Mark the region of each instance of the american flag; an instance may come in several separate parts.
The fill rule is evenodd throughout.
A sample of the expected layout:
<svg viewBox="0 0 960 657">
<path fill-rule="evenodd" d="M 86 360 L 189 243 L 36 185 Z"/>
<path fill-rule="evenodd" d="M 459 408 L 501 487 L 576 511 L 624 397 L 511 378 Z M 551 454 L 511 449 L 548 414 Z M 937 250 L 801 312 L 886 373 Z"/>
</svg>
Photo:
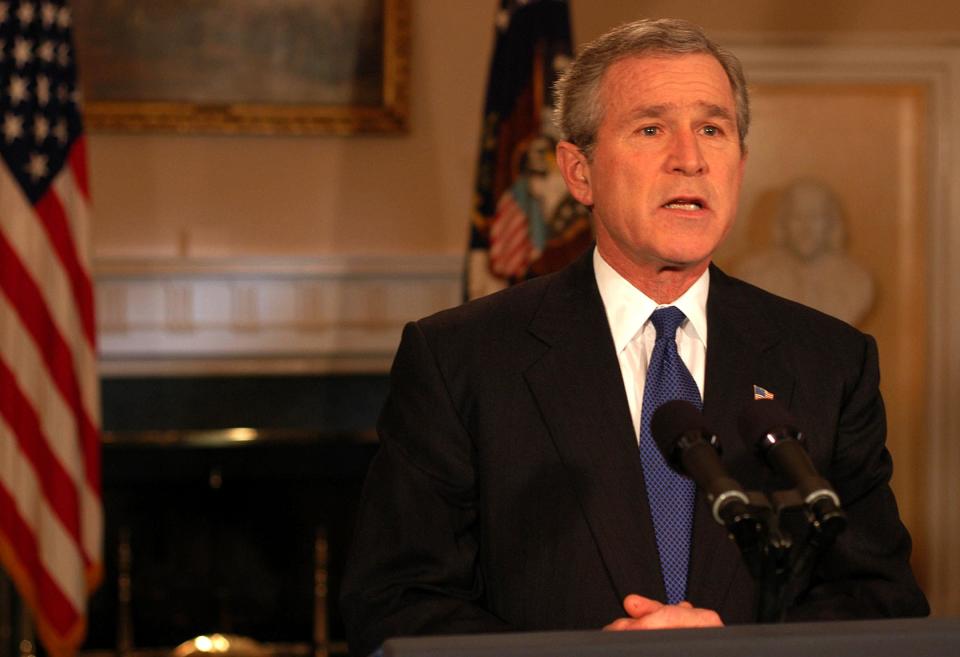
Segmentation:
<svg viewBox="0 0 960 657">
<path fill-rule="evenodd" d="M 754 384 L 753 388 L 754 400 L 767 400 L 774 399 L 775 395 L 771 392 L 760 386 Z"/>
<path fill-rule="evenodd" d="M 0 235 L 0 561 L 32 613 L 39 637 L 49 655 L 65 657 L 76 652 L 85 634 L 87 597 L 101 577 L 103 517 L 100 488 L 99 402 L 95 355 L 93 292 L 87 251 L 90 200 L 71 31 L 71 13 L 63 1 L 0 1 Z"/>
</svg>

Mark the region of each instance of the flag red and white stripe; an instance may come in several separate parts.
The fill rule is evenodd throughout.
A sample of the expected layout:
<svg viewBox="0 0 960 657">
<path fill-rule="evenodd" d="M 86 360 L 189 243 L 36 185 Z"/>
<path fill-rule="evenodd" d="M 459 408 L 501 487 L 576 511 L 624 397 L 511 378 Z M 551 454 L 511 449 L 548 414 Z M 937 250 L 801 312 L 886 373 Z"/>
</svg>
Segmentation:
<svg viewBox="0 0 960 657">
<path fill-rule="evenodd" d="M 99 400 L 95 353 L 93 291 L 88 254 L 90 194 L 86 170 L 86 148 L 78 109 L 69 12 L 63 2 L 0 2 L 0 196 L 0 560 L 32 612 L 40 640 L 52 657 L 68 657 L 76 652 L 85 634 L 87 598 L 102 576 L 103 515 L 100 486 Z"/>
<path fill-rule="evenodd" d="M 529 265 L 534 248 L 529 236 L 528 218 L 522 207 L 517 202 L 509 190 L 503 194 L 498 202 L 496 213 L 492 220 L 490 230 L 489 266 L 491 271 L 500 278 L 508 279 L 522 275 Z"/>
</svg>

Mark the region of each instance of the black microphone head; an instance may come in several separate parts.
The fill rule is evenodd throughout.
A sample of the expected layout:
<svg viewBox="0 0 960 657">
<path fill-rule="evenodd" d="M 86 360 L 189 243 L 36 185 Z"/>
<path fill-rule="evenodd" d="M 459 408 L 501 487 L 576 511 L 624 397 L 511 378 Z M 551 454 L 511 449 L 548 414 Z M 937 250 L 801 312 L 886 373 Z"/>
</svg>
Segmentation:
<svg viewBox="0 0 960 657">
<path fill-rule="evenodd" d="M 664 403 L 656 409 L 651 419 L 651 433 L 658 447 L 669 464 L 675 468 L 679 468 L 679 459 L 680 453 L 679 444 L 684 435 L 692 431 L 705 436 L 710 436 L 712 432 L 707 429 L 701 412 L 691 403 L 681 400 L 673 400 Z"/>
<path fill-rule="evenodd" d="M 738 426 L 741 437 L 751 447 L 758 449 L 762 452 L 773 446 L 768 437 L 772 434 L 783 436 L 788 436 L 799 439 L 800 435 L 793 417 L 782 402 L 776 399 L 763 399 L 753 401 L 739 417 Z"/>
</svg>

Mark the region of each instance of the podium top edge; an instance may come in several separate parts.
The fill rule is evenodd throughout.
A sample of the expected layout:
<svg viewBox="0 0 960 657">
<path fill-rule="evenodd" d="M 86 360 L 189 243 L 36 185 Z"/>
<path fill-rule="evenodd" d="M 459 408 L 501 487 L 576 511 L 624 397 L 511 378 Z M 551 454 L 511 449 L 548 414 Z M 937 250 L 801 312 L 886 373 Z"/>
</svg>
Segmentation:
<svg viewBox="0 0 960 657">
<path fill-rule="evenodd" d="M 914 657 L 954 657 L 960 653 L 960 618 L 939 617 L 793 623 L 762 625 L 740 625 L 716 628 L 640 631 L 636 632 L 604 632 L 599 630 L 505 633 L 395 638 L 385 642 L 381 650 L 384 657 L 577 657 L 638 655 L 638 649 L 663 657 L 687 657 L 698 654 L 713 657 L 749 657 L 776 654 L 780 657 L 797 657 L 866 654 L 876 657 L 910 655 Z"/>
</svg>

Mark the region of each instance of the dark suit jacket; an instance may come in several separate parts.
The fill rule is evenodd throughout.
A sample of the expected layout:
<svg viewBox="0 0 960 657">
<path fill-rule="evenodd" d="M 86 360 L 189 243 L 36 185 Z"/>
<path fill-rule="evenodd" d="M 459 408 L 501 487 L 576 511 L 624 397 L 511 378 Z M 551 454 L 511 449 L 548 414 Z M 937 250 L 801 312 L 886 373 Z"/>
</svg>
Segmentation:
<svg viewBox="0 0 960 657">
<path fill-rule="evenodd" d="M 622 600 L 629 593 L 665 599 L 640 459 L 616 354 L 588 253 L 565 270 L 407 325 L 392 369 L 391 390 L 378 424 L 381 446 L 369 472 L 341 597 L 352 653 L 364 655 L 389 636 L 500 631 L 598 628 L 623 615 Z M 888 484 L 891 473 L 874 340 L 838 320 L 754 288 L 713 268 L 707 306 L 708 342 L 703 413 L 723 442 L 725 466 L 749 490 L 787 489 L 738 437 L 737 419 L 758 384 L 786 403 L 805 433 L 813 463 L 834 485 L 849 516 L 849 527 L 819 566 L 790 617 L 798 619 L 924 615 L 929 610 L 909 568 L 910 541 Z M 756 614 L 756 588 L 734 545 L 700 500 L 695 515 L 688 596 L 695 605 L 716 610 L 726 623 L 752 622 Z"/>
</svg>

